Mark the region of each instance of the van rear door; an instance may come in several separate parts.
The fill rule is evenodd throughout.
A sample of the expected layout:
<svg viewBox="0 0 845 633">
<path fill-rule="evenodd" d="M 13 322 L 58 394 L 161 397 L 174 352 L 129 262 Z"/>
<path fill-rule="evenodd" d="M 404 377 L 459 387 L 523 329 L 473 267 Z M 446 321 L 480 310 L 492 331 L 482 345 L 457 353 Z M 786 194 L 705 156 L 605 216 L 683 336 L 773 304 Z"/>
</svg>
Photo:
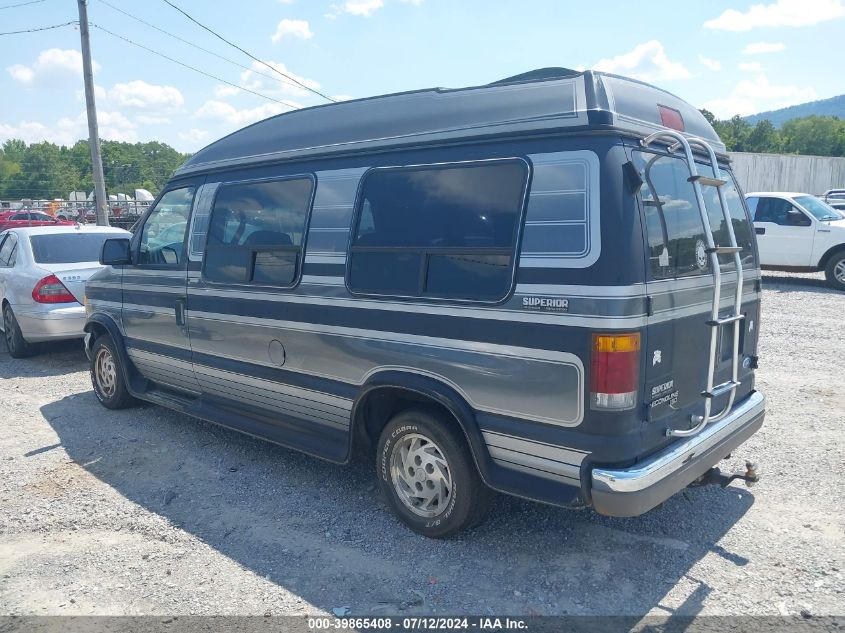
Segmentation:
<svg viewBox="0 0 845 633">
<path fill-rule="evenodd" d="M 706 237 L 687 163 L 682 157 L 635 150 L 633 160 L 643 182 L 639 193 L 647 241 L 648 292 L 651 307 L 648 322 L 645 347 L 645 401 L 646 436 L 659 443 L 667 429 L 685 430 L 694 426 L 691 416 L 704 414 L 704 392 L 706 388 L 712 326 L 708 325 L 715 290 L 714 277 L 706 247 Z M 752 228 L 742 198 L 729 172 L 722 169 L 723 190 L 728 205 L 744 271 L 742 312 L 746 317 L 740 324 L 740 361 L 736 402 L 742 400 L 753 388 L 753 368 L 756 363 L 756 343 L 759 315 L 759 303 L 757 261 Z M 730 381 L 733 349 L 733 325 L 721 325 L 718 330 L 714 384 Z M 729 238 L 716 187 L 702 187 L 713 237 L 717 246 L 729 246 Z M 719 317 L 732 314 L 737 280 L 733 255 L 719 255 L 722 276 Z M 726 394 L 713 399 L 711 414 L 718 414 L 729 402 Z M 699 172 L 710 174 L 710 166 L 698 165 Z"/>
</svg>

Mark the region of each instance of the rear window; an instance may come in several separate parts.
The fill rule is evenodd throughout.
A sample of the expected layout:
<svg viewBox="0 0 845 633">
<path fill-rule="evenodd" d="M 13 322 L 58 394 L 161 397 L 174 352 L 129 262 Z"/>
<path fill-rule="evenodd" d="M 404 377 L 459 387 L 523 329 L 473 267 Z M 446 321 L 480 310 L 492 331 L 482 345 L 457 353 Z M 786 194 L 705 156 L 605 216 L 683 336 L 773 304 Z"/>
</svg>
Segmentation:
<svg viewBox="0 0 845 633">
<path fill-rule="evenodd" d="M 37 263 L 50 264 L 93 262 L 99 261 L 100 254 L 104 240 L 121 236 L 115 233 L 68 233 L 66 234 L 34 235 L 30 237 L 34 259 Z"/>
<path fill-rule="evenodd" d="M 688 180 L 690 173 L 685 161 L 680 158 L 635 152 L 636 165 L 644 182 L 640 191 L 644 209 L 652 279 L 662 279 L 697 275 L 710 273 L 709 257 L 705 254 L 706 240 L 693 187 Z M 728 182 L 723 188 L 738 246 L 742 247 L 741 257 L 743 268 L 753 268 L 755 264 L 751 227 L 738 191 L 729 172 L 722 170 L 720 178 Z M 715 243 L 720 246 L 729 246 L 729 233 L 721 210 L 717 188 L 702 187 L 706 210 L 709 217 Z M 721 255 L 722 271 L 733 269 L 733 255 Z M 709 168 L 699 164 L 699 173 L 706 173 Z"/>
</svg>

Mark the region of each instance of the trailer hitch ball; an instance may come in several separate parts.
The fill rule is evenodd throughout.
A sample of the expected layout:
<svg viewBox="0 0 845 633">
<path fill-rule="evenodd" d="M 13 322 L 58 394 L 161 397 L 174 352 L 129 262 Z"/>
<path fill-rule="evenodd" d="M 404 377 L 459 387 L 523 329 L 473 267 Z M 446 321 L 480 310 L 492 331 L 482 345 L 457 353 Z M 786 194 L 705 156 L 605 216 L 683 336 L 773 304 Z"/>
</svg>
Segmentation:
<svg viewBox="0 0 845 633">
<path fill-rule="evenodd" d="M 745 478 L 746 486 L 749 487 L 753 486 L 755 483 L 759 481 L 759 475 L 757 472 L 757 464 L 746 460 L 746 469 Z"/>
</svg>

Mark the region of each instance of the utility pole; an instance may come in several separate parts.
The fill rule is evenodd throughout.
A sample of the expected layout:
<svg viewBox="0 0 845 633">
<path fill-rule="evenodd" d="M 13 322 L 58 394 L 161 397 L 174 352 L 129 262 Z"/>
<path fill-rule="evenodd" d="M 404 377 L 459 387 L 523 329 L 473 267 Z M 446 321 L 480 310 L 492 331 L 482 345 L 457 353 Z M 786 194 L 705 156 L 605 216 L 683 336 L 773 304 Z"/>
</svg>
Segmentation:
<svg viewBox="0 0 845 633">
<path fill-rule="evenodd" d="M 87 11 L 87 0 L 77 0 L 78 6 L 85 93 L 89 134 L 89 144 L 92 160 L 96 217 L 97 224 L 103 226 L 109 226 L 107 200 L 105 188 L 95 100 L 93 75 Z"/>
</svg>

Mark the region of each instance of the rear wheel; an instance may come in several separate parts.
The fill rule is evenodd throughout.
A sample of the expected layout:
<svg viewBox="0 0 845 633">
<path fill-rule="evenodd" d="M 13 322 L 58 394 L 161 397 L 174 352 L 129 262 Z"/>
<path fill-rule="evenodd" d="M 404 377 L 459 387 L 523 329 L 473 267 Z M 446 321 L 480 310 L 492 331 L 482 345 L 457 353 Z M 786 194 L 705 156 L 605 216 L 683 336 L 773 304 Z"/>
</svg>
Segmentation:
<svg viewBox="0 0 845 633">
<path fill-rule="evenodd" d="M 10 306 L 6 305 L 3 309 L 4 335 L 9 354 L 14 358 L 24 358 L 32 355 L 35 351 L 35 346 L 27 342 L 23 336 L 15 316 Z"/>
<path fill-rule="evenodd" d="M 481 480 L 463 436 L 437 414 L 415 409 L 402 412 L 389 421 L 381 434 L 377 454 L 377 473 L 381 489 L 392 509 L 406 525 L 416 532 L 432 538 L 443 538 L 480 523 L 487 513 L 493 494 Z"/>
<path fill-rule="evenodd" d="M 825 268 L 825 272 L 827 281 L 830 286 L 836 289 L 845 291 L 845 250 L 841 250 L 831 256 Z"/>
<path fill-rule="evenodd" d="M 114 342 L 109 334 L 104 334 L 95 341 L 92 350 L 92 358 L 90 370 L 92 383 L 96 397 L 102 405 L 110 409 L 119 409 L 128 407 L 137 402 L 129 393 L 125 385 L 123 369 L 120 364 L 120 359 Z"/>
</svg>

